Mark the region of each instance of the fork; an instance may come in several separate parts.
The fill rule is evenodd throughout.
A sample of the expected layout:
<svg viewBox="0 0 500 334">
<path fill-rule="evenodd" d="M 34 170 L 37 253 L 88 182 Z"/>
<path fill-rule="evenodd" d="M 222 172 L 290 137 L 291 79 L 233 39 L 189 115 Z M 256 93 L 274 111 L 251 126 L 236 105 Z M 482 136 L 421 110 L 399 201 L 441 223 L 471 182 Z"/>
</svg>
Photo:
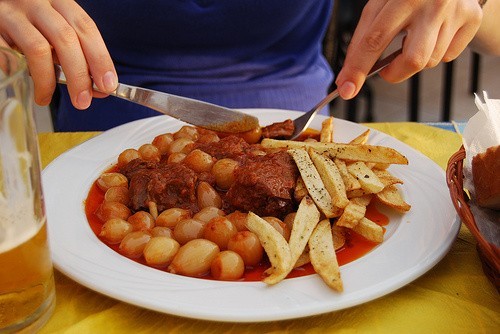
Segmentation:
<svg viewBox="0 0 500 334">
<path fill-rule="evenodd" d="M 339 96 L 338 88 L 330 93 L 322 100 L 310 110 L 299 117 L 293 120 L 294 126 L 294 131 L 290 139 L 292 140 L 296 139 L 305 131 L 312 121 L 317 113 L 333 100 Z M 398 55 L 402 53 L 402 49 L 400 49 L 377 61 L 367 75 L 367 79 L 371 77 L 379 72 L 393 61 Z"/>
</svg>

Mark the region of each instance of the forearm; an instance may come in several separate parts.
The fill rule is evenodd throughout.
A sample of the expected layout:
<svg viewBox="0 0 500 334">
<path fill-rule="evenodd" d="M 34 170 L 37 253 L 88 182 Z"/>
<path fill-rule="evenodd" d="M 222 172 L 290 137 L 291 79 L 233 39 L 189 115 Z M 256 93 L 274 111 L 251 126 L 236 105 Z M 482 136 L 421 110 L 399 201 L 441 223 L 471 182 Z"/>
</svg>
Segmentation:
<svg viewBox="0 0 500 334">
<path fill-rule="evenodd" d="M 488 0 L 483 9 L 483 19 L 480 27 L 473 40 L 470 44 L 470 47 L 476 52 L 498 56 L 500 56 L 500 17 L 498 16 L 500 12 L 500 0 Z"/>
</svg>

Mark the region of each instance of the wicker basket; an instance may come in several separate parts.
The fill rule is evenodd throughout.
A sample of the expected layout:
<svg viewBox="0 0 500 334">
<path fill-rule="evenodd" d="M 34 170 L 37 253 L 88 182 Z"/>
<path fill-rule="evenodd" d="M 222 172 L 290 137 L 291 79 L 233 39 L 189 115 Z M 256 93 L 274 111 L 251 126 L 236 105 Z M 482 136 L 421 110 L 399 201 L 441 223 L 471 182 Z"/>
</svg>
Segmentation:
<svg viewBox="0 0 500 334">
<path fill-rule="evenodd" d="M 453 204 L 462 221 L 467 227 L 473 235 L 477 241 L 477 250 L 482 263 L 483 269 L 486 275 L 500 292 L 500 249 L 486 240 L 481 234 L 478 228 L 474 217 L 468 204 L 468 197 L 463 188 L 463 162 L 466 155 L 463 145 L 456 153 L 451 156 L 448 162 L 446 173 L 446 179 Z"/>
</svg>

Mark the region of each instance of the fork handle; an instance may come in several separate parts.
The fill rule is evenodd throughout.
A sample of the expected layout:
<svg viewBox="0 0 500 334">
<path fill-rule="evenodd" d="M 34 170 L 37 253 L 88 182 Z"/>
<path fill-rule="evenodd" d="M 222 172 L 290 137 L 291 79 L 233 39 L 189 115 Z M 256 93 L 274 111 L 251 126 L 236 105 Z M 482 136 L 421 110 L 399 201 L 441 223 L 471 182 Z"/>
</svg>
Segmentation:
<svg viewBox="0 0 500 334">
<path fill-rule="evenodd" d="M 371 77 L 379 72 L 393 61 L 396 57 L 402 53 L 402 49 L 400 48 L 389 55 L 377 61 L 368 73 L 367 78 Z"/>
<path fill-rule="evenodd" d="M 390 64 L 396 57 L 402 53 L 402 49 L 400 48 L 389 55 L 377 61 L 368 73 L 366 79 L 370 78 L 379 72 L 384 68 Z M 338 89 L 335 89 L 322 100 L 316 107 L 317 109 L 321 109 L 331 102 L 333 100 L 339 96 Z"/>
</svg>

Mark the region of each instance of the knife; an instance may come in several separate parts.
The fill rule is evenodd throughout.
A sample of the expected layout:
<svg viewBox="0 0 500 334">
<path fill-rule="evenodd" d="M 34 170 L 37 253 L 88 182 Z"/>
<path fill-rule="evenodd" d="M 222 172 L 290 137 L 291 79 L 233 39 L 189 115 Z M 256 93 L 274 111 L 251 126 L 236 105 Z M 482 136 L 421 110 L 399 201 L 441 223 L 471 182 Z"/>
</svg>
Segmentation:
<svg viewBox="0 0 500 334">
<path fill-rule="evenodd" d="M 256 117 L 234 110 L 213 104 L 197 100 L 174 95 L 166 93 L 119 83 L 117 89 L 108 94 L 147 107 L 190 124 L 200 127 L 220 132 L 236 133 L 243 132 L 255 129 L 259 127 L 259 123 Z M 55 64 L 56 80 L 63 85 L 67 83 L 66 77 L 60 65 Z M 100 91 L 94 83 L 93 90 Z"/>
</svg>

